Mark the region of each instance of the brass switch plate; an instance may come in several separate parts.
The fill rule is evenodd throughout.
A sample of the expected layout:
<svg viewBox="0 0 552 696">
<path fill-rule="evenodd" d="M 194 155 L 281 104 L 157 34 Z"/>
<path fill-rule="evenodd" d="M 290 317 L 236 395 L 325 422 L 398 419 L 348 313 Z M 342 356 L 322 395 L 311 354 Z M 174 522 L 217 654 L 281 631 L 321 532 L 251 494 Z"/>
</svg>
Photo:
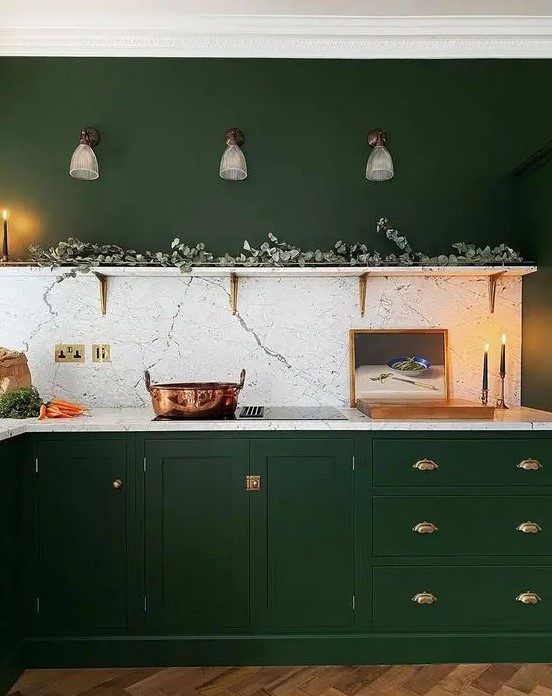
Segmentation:
<svg viewBox="0 0 552 696">
<path fill-rule="evenodd" d="M 92 361 L 97 363 L 110 362 L 110 344 L 92 344 Z"/>
<path fill-rule="evenodd" d="M 56 344 L 55 346 L 54 359 L 56 363 L 81 363 L 85 362 L 85 344 Z"/>
</svg>

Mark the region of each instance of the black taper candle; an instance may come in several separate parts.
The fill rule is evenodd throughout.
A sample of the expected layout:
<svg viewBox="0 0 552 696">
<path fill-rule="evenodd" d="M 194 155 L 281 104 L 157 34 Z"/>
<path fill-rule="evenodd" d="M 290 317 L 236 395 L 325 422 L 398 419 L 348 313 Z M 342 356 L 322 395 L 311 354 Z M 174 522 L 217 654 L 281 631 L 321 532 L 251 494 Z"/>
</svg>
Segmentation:
<svg viewBox="0 0 552 696">
<path fill-rule="evenodd" d="M 9 258 L 8 237 L 8 211 L 4 209 L 3 214 L 3 234 L 2 257 L 6 262 Z"/>
<path fill-rule="evenodd" d="M 502 376 L 506 373 L 506 362 L 505 358 L 506 342 L 506 336 L 504 333 L 502 336 L 502 340 L 500 360 L 500 367 L 499 371 Z"/>
</svg>

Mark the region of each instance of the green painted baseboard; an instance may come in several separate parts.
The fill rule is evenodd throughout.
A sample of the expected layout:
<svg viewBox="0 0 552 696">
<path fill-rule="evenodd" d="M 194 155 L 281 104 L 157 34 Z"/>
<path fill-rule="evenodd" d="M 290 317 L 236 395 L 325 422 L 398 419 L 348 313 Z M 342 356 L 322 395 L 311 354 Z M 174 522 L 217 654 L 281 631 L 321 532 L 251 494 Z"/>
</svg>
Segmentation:
<svg viewBox="0 0 552 696">
<path fill-rule="evenodd" d="M 376 634 L 312 636 L 247 636 L 209 637 L 177 636 L 49 638 L 30 638 L 25 645 L 25 665 L 33 668 L 177 666 L 224 665 L 306 665 L 345 664 L 477 663 L 486 662 L 552 662 L 552 633 L 527 633 L 521 634 Z"/>
<path fill-rule="evenodd" d="M 0 695 L 7 694 L 24 669 L 23 652 L 23 647 L 21 643 L 9 652 L 0 656 Z"/>
</svg>

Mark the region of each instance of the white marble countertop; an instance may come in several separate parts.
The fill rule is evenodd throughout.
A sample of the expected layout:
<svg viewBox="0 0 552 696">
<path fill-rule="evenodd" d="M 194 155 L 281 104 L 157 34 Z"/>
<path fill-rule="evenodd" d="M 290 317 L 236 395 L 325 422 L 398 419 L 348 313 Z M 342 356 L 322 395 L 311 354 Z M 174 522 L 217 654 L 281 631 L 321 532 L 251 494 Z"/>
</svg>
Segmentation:
<svg viewBox="0 0 552 696">
<path fill-rule="evenodd" d="M 0 419 L 0 441 L 26 433 L 115 432 L 225 432 L 246 431 L 250 432 L 271 431 L 427 431 L 527 431 L 552 430 L 552 412 L 548 412 L 525 408 L 515 408 L 497 412 L 493 421 L 458 421 L 426 420 L 404 421 L 372 420 L 355 409 L 342 409 L 348 420 L 313 420 L 309 421 L 263 420 L 218 420 L 152 421 L 153 413 L 149 408 L 99 408 L 90 410 L 89 414 L 72 419 L 48 420 L 26 419 L 22 420 Z"/>
</svg>

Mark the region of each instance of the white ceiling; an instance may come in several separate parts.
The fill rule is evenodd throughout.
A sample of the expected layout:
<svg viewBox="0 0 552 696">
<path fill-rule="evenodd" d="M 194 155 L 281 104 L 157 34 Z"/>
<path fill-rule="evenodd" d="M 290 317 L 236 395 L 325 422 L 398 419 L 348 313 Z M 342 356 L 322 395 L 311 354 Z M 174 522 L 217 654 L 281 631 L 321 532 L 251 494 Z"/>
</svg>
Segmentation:
<svg viewBox="0 0 552 696">
<path fill-rule="evenodd" d="M 401 57 L 443 58 L 448 57 L 552 57 L 552 0 L 210 0 L 96 0 L 87 3 L 76 0 L 0 0 L 0 55 L 108 55 L 354 58 Z"/>
</svg>

